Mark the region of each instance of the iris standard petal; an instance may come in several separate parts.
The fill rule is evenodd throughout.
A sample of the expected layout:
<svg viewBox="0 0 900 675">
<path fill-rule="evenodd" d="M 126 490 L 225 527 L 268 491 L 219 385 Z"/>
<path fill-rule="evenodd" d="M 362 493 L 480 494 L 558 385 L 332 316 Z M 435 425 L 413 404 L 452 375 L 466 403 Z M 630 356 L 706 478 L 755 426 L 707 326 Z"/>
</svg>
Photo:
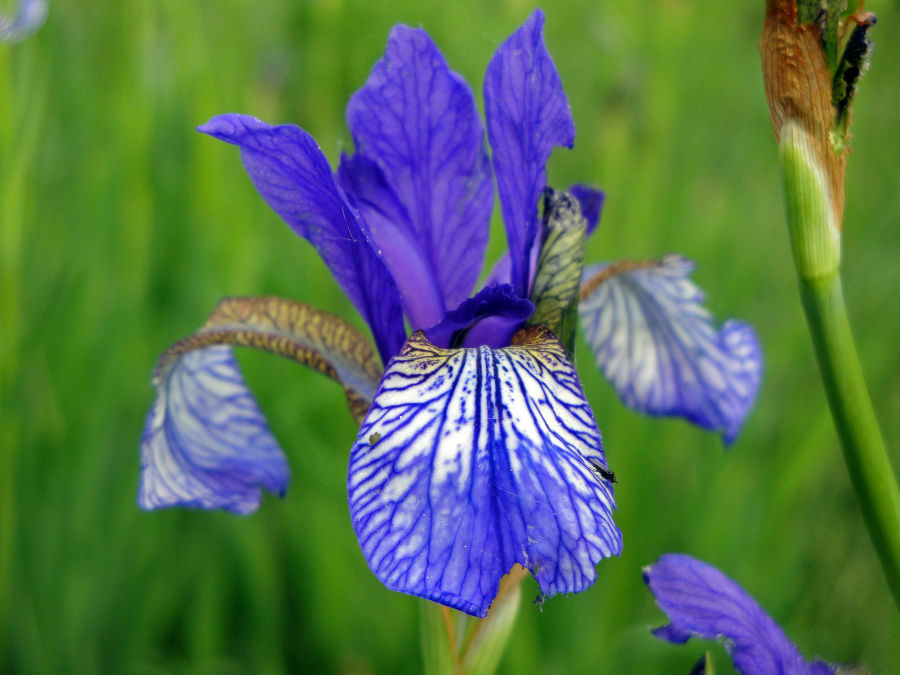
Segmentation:
<svg viewBox="0 0 900 675">
<path fill-rule="evenodd" d="M 433 266 L 420 243 L 418 234 L 412 225 L 408 212 L 388 183 L 382 171 L 374 161 L 361 154 L 357 154 L 352 157 L 342 156 L 336 178 L 355 207 L 359 210 L 370 230 L 383 259 L 397 286 L 404 309 L 411 324 L 415 329 L 424 328 L 440 320 L 445 302 L 443 292 L 433 271 Z"/>
<path fill-rule="evenodd" d="M 544 14 L 536 9 L 523 26 L 502 44 L 493 57 L 486 72 L 484 95 L 488 134 L 493 156 L 493 162 L 511 256 L 512 283 L 521 297 L 528 297 L 531 274 L 529 257 L 538 229 L 537 209 L 541 193 L 546 184 L 545 164 L 555 146 L 573 147 L 575 132 L 574 124 L 559 76 L 544 44 L 542 32 Z"/>
<path fill-rule="evenodd" d="M 681 644 L 693 636 L 703 639 L 717 639 L 723 642 L 738 670 L 750 674 L 816 674 L 833 672 L 823 662 L 807 663 L 799 651 L 767 613 L 737 584 L 713 566 L 683 554 L 665 554 L 654 564 L 645 568 L 643 575 L 659 606 L 668 616 L 670 624 L 653 630 L 654 635 L 670 642 Z"/>
<path fill-rule="evenodd" d="M 517 562 L 530 570 L 545 594 L 582 591 L 595 580 L 595 563 L 621 550 L 621 534 L 612 519 L 614 503 L 611 487 L 592 466 L 606 466 L 599 433 L 576 374 L 559 341 L 543 327 L 532 327 L 517 334 L 511 347 L 495 350 L 485 347 L 444 351 L 429 344 L 421 332 L 413 334 L 389 366 L 351 452 L 348 481 L 351 518 L 365 556 L 375 575 L 389 587 L 484 617 L 497 591 L 500 578 Z"/>
<path fill-rule="evenodd" d="M 376 161 L 407 211 L 418 243 L 444 296 L 445 305 L 434 308 L 438 313 L 418 328 L 437 323 L 447 307 L 455 307 L 470 294 L 482 266 L 493 199 L 491 173 L 484 142 L 484 133 L 471 90 L 461 77 L 449 69 L 441 53 L 423 30 L 400 25 L 392 29 L 384 56 L 374 67 L 365 86 L 352 96 L 347 109 L 347 120 L 358 152 Z M 413 293 L 419 289 L 414 287 L 406 292 Z"/>
<path fill-rule="evenodd" d="M 253 512 L 259 506 L 262 488 L 280 495 L 286 490 L 290 476 L 286 458 L 270 432 L 264 417 L 246 386 L 229 346 L 217 345 L 183 354 L 155 375 L 157 398 L 147 418 L 142 440 L 142 468 L 138 504 L 145 509 L 178 505 L 209 509 L 220 508 L 242 514 Z"/>
<path fill-rule="evenodd" d="M 16 14 L 11 19 L 0 14 L 0 42 L 18 42 L 30 36 L 42 27 L 47 15 L 47 4 L 45 0 L 21 0 Z"/>
<path fill-rule="evenodd" d="M 695 263 L 674 253 L 655 261 L 629 262 L 593 266 L 585 270 L 579 309 L 585 336 L 597 363 L 627 405 L 640 412 L 656 415 L 681 416 L 705 428 L 721 431 L 726 445 L 734 440 L 755 399 L 761 375 L 762 357 L 756 336 L 751 326 L 730 319 L 717 332 L 712 315 L 702 305 L 704 294 L 689 278 Z"/>
<path fill-rule="evenodd" d="M 580 201 L 581 213 L 587 222 L 587 235 L 592 234 L 596 230 L 600 217 L 605 197 L 604 191 L 580 184 L 576 184 L 571 186 L 568 192 Z"/>
<path fill-rule="evenodd" d="M 228 114 L 215 117 L 198 130 L 241 148 L 241 156 L 254 184 L 269 205 L 299 234 L 310 241 L 322 257 L 337 281 L 370 326 L 383 362 L 399 351 L 405 336 L 400 299 L 394 282 L 372 243 L 367 227 L 335 181 L 326 158 L 310 135 L 295 125 L 271 126 L 249 116 Z"/>
</svg>

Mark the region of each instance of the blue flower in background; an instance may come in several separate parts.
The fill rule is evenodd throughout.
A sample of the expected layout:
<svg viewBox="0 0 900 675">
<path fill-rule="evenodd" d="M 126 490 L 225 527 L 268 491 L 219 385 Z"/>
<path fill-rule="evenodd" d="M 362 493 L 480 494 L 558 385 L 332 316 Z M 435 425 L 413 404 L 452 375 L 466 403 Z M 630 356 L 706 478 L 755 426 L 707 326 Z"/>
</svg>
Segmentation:
<svg viewBox="0 0 900 675">
<path fill-rule="evenodd" d="M 41 28 L 47 16 L 47 4 L 45 0 L 21 0 L 16 15 L 10 18 L 0 15 L 0 42 L 18 42 L 28 37 Z"/>
<path fill-rule="evenodd" d="M 659 606 L 668 616 L 670 623 L 652 631 L 658 638 L 680 645 L 692 637 L 721 640 L 728 651 L 737 670 L 742 673 L 765 675 L 772 674 L 823 675 L 835 672 L 830 665 L 820 661 L 807 662 L 797 648 L 768 614 L 737 584 L 713 566 L 683 554 L 665 554 L 656 563 L 644 569 L 644 580 L 654 595 Z"/>
<path fill-rule="evenodd" d="M 333 171 L 312 136 L 296 126 L 271 126 L 249 116 L 231 114 L 215 117 L 199 130 L 238 147 L 256 189 L 291 228 L 311 242 L 370 328 L 384 371 L 366 339 L 345 322 L 302 304 L 272 298 L 224 300 L 198 333 L 172 346 L 161 358 L 153 379 L 159 392 L 143 433 L 140 501 L 142 508 L 181 505 L 249 513 L 258 507 L 262 488 L 283 495 L 290 477 L 287 462 L 241 376 L 229 345 L 256 346 L 303 362 L 340 381 L 361 427 L 350 453 L 348 489 L 351 520 L 370 568 L 389 588 L 417 595 L 484 617 L 502 577 L 517 563 L 529 569 L 546 595 L 584 590 L 595 580 L 595 563 L 621 550 L 621 534 L 613 521 L 614 500 L 600 435 L 566 348 L 553 332 L 562 329 L 564 312 L 578 302 L 598 364 L 606 370 L 628 404 L 654 414 L 679 414 L 732 438 L 752 402 L 759 373 L 758 351 L 751 329 L 740 327 L 741 340 L 730 339 L 729 323 L 717 334 L 697 292 L 685 277 L 691 268 L 670 270 L 666 262 L 610 265 L 580 284 L 584 237 L 596 227 L 603 194 L 583 186 L 572 187 L 570 196 L 547 189 L 545 164 L 555 146 L 573 146 L 574 126 L 561 82 L 542 40 L 543 15 L 537 10 L 497 51 L 487 69 L 484 92 L 489 158 L 473 94 L 422 30 L 396 26 L 366 85 L 350 99 L 346 116 L 357 151 Z M 469 298 L 482 267 L 494 197 L 495 180 L 510 248 L 479 291 Z M 601 292 L 613 293 L 616 299 L 597 305 Z M 408 339 L 403 317 L 414 331 Z"/>
</svg>

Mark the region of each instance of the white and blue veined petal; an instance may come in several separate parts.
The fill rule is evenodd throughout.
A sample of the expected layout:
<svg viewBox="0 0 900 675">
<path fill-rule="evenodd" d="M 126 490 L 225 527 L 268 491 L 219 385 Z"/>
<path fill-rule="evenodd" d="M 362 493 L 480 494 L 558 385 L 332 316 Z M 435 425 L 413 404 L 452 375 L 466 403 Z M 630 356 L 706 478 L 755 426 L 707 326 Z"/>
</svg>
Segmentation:
<svg viewBox="0 0 900 675">
<path fill-rule="evenodd" d="M 290 478 L 288 463 L 255 400 L 248 390 L 229 346 L 217 345 L 184 353 L 157 374 L 158 395 L 147 419 L 142 441 L 142 468 L 138 504 L 145 509 L 179 505 L 209 509 L 221 508 L 240 514 L 250 513 L 258 509 L 262 488 L 280 495 L 284 494 Z"/>
<path fill-rule="evenodd" d="M 579 311 L 584 332 L 596 362 L 627 405 L 640 412 L 665 416 L 681 416 L 705 428 L 721 431 L 726 445 L 734 440 L 755 399 L 761 375 L 762 361 L 760 348 L 753 328 L 741 322 L 730 319 L 717 331 L 712 314 L 703 306 L 704 294 L 688 277 L 694 268 L 693 261 L 672 253 L 655 261 L 595 265 L 585 270 Z"/>
<path fill-rule="evenodd" d="M 574 369 L 559 341 L 543 327 L 533 326 L 519 333 L 510 348 L 437 349 L 420 332 L 414 334 L 389 366 L 351 452 L 348 479 L 350 515 L 365 557 L 374 573 L 389 588 L 432 600 L 483 617 L 497 592 L 500 579 L 516 562 L 530 570 L 545 594 L 582 591 L 594 582 L 596 562 L 621 550 L 621 534 L 613 521 L 614 500 L 611 486 L 593 467 L 606 465 L 600 435 Z"/>
</svg>

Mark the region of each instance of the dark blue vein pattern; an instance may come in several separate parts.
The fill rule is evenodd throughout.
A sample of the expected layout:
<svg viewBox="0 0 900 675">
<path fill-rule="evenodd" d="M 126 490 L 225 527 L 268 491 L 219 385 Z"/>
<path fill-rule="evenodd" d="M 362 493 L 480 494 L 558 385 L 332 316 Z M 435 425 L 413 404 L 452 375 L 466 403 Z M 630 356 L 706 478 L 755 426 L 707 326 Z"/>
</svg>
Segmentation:
<svg viewBox="0 0 900 675">
<path fill-rule="evenodd" d="M 716 330 L 712 315 L 703 307 L 704 293 L 688 278 L 694 267 L 693 261 L 671 253 L 655 261 L 624 266 L 621 272 L 602 264 L 586 268 L 579 311 L 585 335 L 597 365 L 611 382 L 626 405 L 640 412 L 665 416 L 681 416 L 707 429 L 721 431 L 726 445 L 734 440 L 755 399 L 761 375 L 762 359 L 756 335 L 749 325 L 733 320 L 726 321 L 720 330 Z M 590 280 L 608 267 L 611 274 L 585 296 Z"/>
<path fill-rule="evenodd" d="M 737 584 L 713 566 L 683 554 L 667 554 L 643 570 L 643 579 L 654 595 L 657 603 L 669 618 L 671 623 L 651 631 L 661 639 L 681 645 L 693 636 L 703 639 L 717 639 L 723 642 L 739 672 L 750 674 L 823 675 L 834 672 L 825 663 L 818 661 L 808 663 L 771 617 Z"/>
<path fill-rule="evenodd" d="M 141 508 L 148 509 L 177 505 L 208 509 L 221 508 L 240 514 L 252 513 L 259 506 L 262 488 L 280 495 L 284 495 L 290 476 L 287 460 L 270 431 L 263 415 L 245 383 L 229 346 L 218 345 L 185 353 L 157 376 L 158 396 L 148 416 L 142 441 L 142 467 L 138 501 Z"/>
<path fill-rule="evenodd" d="M 596 562 L 621 550 L 621 534 L 613 521 L 614 500 L 611 486 L 592 469 L 590 461 L 606 466 L 600 435 L 574 369 L 558 340 L 546 328 L 534 326 L 517 333 L 512 346 L 496 350 L 486 347 L 447 350 L 432 346 L 421 332 L 414 333 L 389 366 L 351 452 L 348 480 L 350 516 L 366 559 L 376 576 L 392 590 L 417 595 L 477 616 L 484 616 L 497 592 L 499 580 L 517 562 L 530 570 L 545 594 L 582 591 L 594 582 Z"/>
</svg>

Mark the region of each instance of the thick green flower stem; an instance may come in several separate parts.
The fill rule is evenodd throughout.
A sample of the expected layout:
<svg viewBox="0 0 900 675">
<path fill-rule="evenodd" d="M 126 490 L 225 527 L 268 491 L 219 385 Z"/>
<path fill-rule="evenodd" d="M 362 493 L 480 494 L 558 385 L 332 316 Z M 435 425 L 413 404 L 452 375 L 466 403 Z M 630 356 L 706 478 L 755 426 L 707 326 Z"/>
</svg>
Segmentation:
<svg viewBox="0 0 900 675">
<path fill-rule="evenodd" d="M 900 609 L 900 495 L 892 466 L 884 445 L 859 363 L 844 305 L 840 276 L 827 279 L 800 279 L 800 291 L 832 416 L 842 445 L 845 461 L 868 528 L 896 602 Z"/>
<path fill-rule="evenodd" d="M 840 233 L 829 184 L 823 168 L 816 163 L 813 141 L 798 122 L 789 119 L 782 129 L 779 152 L 783 174 L 788 224 L 802 300 L 831 412 L 843 450 L 845 461 L 871 537 L 879 556 L 896 604 L 900 609 L 900 492 L 890 460 L 885 448 L 860 366 L 843 300 L 839 269 L 840 257 Z"/>
<path fill-rule="evenodd" d="M 521 596 L 520 584 L 527 574 L 524 569 L 517 565 L 501 580 L 499 591 L 485 619 L 477 619 L 429 601 L 423 601 L 420 628 L 425 673 L 429 675 L 491 675 L 496 671 L 515 623 Z"/>
</svg>

